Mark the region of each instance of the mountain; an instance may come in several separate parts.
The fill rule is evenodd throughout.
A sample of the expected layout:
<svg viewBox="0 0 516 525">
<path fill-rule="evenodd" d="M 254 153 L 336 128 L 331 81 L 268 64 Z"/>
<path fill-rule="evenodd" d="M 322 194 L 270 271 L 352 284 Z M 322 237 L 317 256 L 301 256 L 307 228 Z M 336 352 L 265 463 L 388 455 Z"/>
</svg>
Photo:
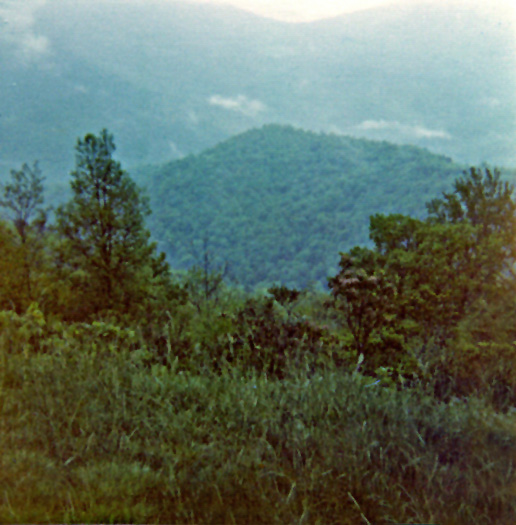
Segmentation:
<svg viewBox="0 0 516 525">
<path fill-rule="evenodd" d="M 516 51 L 514 9 L 502 9 L 502 2 L 414 2 L 363 11 L 319 22 L 291 24 L 270 20 L 226 6 L 180 2 L 93 0 L 48 0 L 29 11 L 32 1 L 0 3 L 0 176 L 22 163 L 39 159 L 49 179 L 62 179 L 73 166 L 73 146 L 77 137 L 106 127 L 114 134 L 125 166 L 165 161 L 198 152 L 236 134 L 269 123 L 289 124 L 306 129 L 418 145 L 469 163 L 516 164 L 514 141 L 516 137 Z"/>
<path fill-rule="evenodd" d="M 286 126 L 270 125 L 245 132 L 199 154 L 138 172 L 138 183 L 148 186 L 153 212 L 150 222 L 151 231 L 174 268 L 184 268 L 201 263 L 206 250 L 215 267 L 228 263 L 232 278 L 247 287 L 264 286 L 277 282 L 294 286 L 305 286 L 311 282 L 326 283 L 326 278 L 336 272 L 340 251 L 368 241 L 369 216 L 374 213 L 403 213 L 419 216 L 425 215 L 425 202 L 451 188 L 453 180 L 462 172 L 462 168 L 447 158 L 413 146 L 400 146 L 382 142 L 309 132 Z"/>
</svg>

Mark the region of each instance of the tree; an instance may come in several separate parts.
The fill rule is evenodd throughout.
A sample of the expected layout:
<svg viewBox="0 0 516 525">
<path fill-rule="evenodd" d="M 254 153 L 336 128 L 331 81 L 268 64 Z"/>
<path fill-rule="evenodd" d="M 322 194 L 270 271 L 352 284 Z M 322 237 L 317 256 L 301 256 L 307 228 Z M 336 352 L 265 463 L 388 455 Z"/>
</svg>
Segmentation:
<svg viewBox="0 0 516 525">
<path fill-rule="evenodd" d="M 193 243 L 191 244 L 194 257 L 198 261 L 186 273 L 185 288 L 190 300 L 195 306 L 199 313 L 203 310 L 209 313 L 212 306 L 218 303 L 220 293 L 224 288 L 224 281 L 228 274 L 229 266 L 227 262 L 222 264 L 216 262 L 216 258 L 213 253 L 209 248 L 209 237 L 207 234 L 203 237 L 202 244 L 202 253 L 197 250 Z"/>
<path fill-rule="evenodd" d="M 27 295 L 26 276 L 24 267 L 20 264 L 20 260 L 23 260 L 23 252 L 22 247 L 17 241 L 13 229 L 7 224 L 0 220 L 0 309 L 14 310 L 18 313 L 22 313 L 27 304 Z"/>
<path fill-rule="evenodd" d="M 43 190 L 43 178 L 37 162 L 34 162 L 32 169 L 25 163 L 19 171 L 11 170 L 11 182 L 3 186 L 3 197 L 0 201 L 0 206 L 6 209 L 8 217 L 12 222 L 21 239 L 22 244 L 26 243 L 31 227 L 41 228 L 45 225 L 47 211 L 43 206 L 44 201 Z"/>
<path fill-rule="evenodd" d="M 341 253 L 340 268 L 338 275 L 328 280 L 333 298 L 333 305 L 342 312 L 348 328 L 353 338 L 357 352 L 366 354 L 369 340 L 372 334 L 387 325 L 393 312 L 395 287 L 384 270 L 376 252 L 363 248 L 356 247 L 348 253 Z"/>
<path fill-rule="evenodd" d="M 487 167 L 483 169 L 472 167 L 454 182 L 454 192 L 450 193 L 445 192 L 442 199 L 435 199 L 427 204 L 430 219 L 440 223 L 468 223 L 474 227 L 473 234 L 476 255 L 489 259 L 489 278 L 492 279 L 503 273 L 514 278 L 514 264 L 516 260 L 516 202 L 513 196 L 515 187 L 507 181 L 502 180 L 500 170 L 496 169 L 492 170 Z M 484 266 L 484 273 L 488 267 Z"/>
<path fill-rule="evenodd" d="M 507 181 L 503 181 L 501 171 L 497 169 L 492 170 L 487 167 L 483 169 L 472 167 L 454 182 L 454 193 L 444 192 L 442 199 L 434 199 L 427 204 L 429 215 L 435 217 L 441 222 L 445 221 L 454 223 L 468 221 L 474 226 L 481 226 L 480 233 L 485 236 L 493 233 L 506 232 L 513 233 L 516 227 L 515 217 L 516 209 L 516 204 L 513 199 L 514 186 Z"/>
<path fill-rule="evenodd" d="M 344 314 L 344 318 L 359 351 L 366 351 L 372 336 L 385 328 L 393 328 L 406 340 L 415 336 L 442 344 L 453 335 L 456 327 L 480 302 L 491 304 L 502 302 L 509 289 L 515 290 L 514 262 L 516 257 L 516 205 L 512 196 L 514 188 L 508 183 L 502 181 L 498 170 L 472 168 L 455 182 L 455 192 L 444 194 L 443 199 L 436 199 L 428 204 L 429 216 L 425 221 L 397 214 L 372 216 L 370 220 L 370 237 L 375 245 L 375 251 L 356 248 L 342 255 L 339 274 L 329 281 L 335 304 Z"/>
<path fill-rule="evenodd" d="M 417 333 L 427 340 L 431 337 L 442 342 L 451 335 L 452 329 L 466 313 L 468 308 L 483 293 L 482 282 L 478 277 L 484 273 L 489 261 L 474 252 L 475 248 L 473 239 L 476 228 L 468 223 L 439 223 L 429 220 L 420 220 L 400 215 L 374 215 L 370 221 L 370 237 L 374 242 L 383 268 L 396 288 L 394 309 L 396 313 L 396 323 L 399 328 L 408 320 L 417 324 Z"/>
<path fill-rule="evenodd" d="M 123 312 L 129 312 L 140 306 L 157 291 L 152 287 L 168 279 L 168 267 L 163 256 L 156 256 L 154 243 L 149 242 L 150 235 L 144 224 L 145 218 L 150 212 L 146 201 L 133 181 L 113 157 L 115 146 L 113 136 L 104 129 L 99 136 L 89 134 L 82 140 L 78 140 L 76 148 L 76 169 L 72 173 L 71 185 L 73 196 L 68 203 L 57 210 L 57 230 L 64 240 L 60 250 L 60 265 L 69 270 L 69 277 L 75 288 L 75 293 L 80 295 L 82 315 L 94 314 L 107 310 Z"/>
<path fill-rule="evenodd" d="M 3 186 L 3 195 L 0 201 L 0 206 L 4 208 L 6 217 L 12 224 L 17 235 L 19 246 L 18 253 L 23 270 L 23 293 L 19 295 L 17 303 L 21 309 L 24 302 L 29 303 L 36 298 L 34 287 L 35 278 L 34 273 L 43 263 L 42 248 L 43 250 L 42 235 L 47 219 L 48 209 L 43 207 L 44 201 L 43 190 L 43 178 L 37 162 L 31 167 L 25 163 L 20 170 L 11 170 L 11 182 Z"/>
</svg>

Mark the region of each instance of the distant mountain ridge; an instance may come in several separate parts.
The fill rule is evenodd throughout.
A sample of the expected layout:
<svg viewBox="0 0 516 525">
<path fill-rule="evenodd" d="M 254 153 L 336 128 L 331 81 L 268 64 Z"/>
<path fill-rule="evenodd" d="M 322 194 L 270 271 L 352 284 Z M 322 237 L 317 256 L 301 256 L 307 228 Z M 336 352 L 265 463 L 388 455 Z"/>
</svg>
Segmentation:
<svg viewBox="0 0 516 525">
<path fill-rule="evenodd" d="M 462 167 L 445 157 L 436 155 L 420 148 L 303 131 L 287 126 L 269 125 L 245 132 L 199 154 L 139 172 L 136 177 L 139 183 L 146 186 L 151 198 L 150 230 L 174 268 L 185 268 L 201 262 L 203 250 L 207 248 L 216 264 L 228 263 L 234 280 L 248 287 L 266 286 L 274 282 L 304 287 L 313 281 L 324 285 L 328 276 L 335 273 L 340 252 L 354 245 L 368 243 L 369 215 L 376 213 L 405 213 L 417 216 L 425 215 L 424 203 L 450 189 L 453 181 L 462 171 Z"/>
<path fill-rule="evenodd" d="M 453 2 L 382 7 L 315 23 L 289 24 L 266 19 L 230 7 L 187 3 L 48 0 L 34 14 L 34 22 L 23 40 L 0 38 L 0 170 L 5 172 L 23 162 L 39 159 L 49 178 L 65 178 L 73 163 L 73 146 L 77 137 L 106 127 L 115 134 L 121 159 L 129 166 L 163 161 L 203 150 L 240 132 L 273 122 L 302 128 L 419 145 L 463 161 L 516 165 L 516 50 L 514 18 L 493 13 L 492 8 Z"/>
</svg>

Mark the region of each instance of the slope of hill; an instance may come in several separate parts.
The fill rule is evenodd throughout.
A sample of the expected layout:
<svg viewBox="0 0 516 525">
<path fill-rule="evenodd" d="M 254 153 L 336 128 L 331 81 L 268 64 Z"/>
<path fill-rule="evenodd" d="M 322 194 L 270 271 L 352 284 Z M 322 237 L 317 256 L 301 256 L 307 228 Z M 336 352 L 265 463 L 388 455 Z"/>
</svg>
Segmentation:
<svg viewBox="0 0 516 525">
<path fill-rule="evenodd" d="M 150 191 L 152 212 L 150 228 L 174 267 L 185 268 L 201 261 L 204 239 L 211 254 L 219 264 L 227 260 L 233 279 L 249 287 L 279 282 L 302 287 L 313 281 L 323 283 L 336 269 L 340 252 L 354 245 L 368 242 L 369 214 L 398 212 L 420 216 L 425 213 L 424 203 L 449 187 L 462 168 L 448 159 L 419 148 L 302 131 L 290 127 L 270 125 L 246 132 L 196 156 L 192 156 L 140 173 L 137 178 Z"/>
<path fill-rule="evenodd" d="M 510 11 L 492 9 L 493 3 L 428 2 L 374 9 L 315 23 L 288 24 L 262 18 L 233 8 L 181 2 L 93 0 L 46 0 L 14 32 L 11 28 L 23 17 L 10 16 L 3 2 L 0 8 L 0 168 L 4 171 L 39 158 L 49 178 L 64 177 L 73 164 L 70 152 L 77 137 L 106 127 L 115 134 L 121 157 L 127 165 L 162 162 L 202 150 L 240 132 L 272 122 L 296 125 L 301 128 L 418 145 L 469 163 L 489 162 L 508 165 L 516 164 L 513 145 L 516 137 L 516 25 Z M 22 9 L 14 1 L 12 10 Z"/>
</svg>

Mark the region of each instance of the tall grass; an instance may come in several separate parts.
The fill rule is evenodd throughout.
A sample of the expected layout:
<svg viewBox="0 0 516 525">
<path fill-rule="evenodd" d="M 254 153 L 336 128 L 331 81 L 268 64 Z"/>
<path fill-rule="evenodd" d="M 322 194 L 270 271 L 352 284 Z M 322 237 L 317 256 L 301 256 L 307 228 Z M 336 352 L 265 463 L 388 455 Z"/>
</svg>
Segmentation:
<svg viewBox="0 0 516 525">
<path fill-rule="evenodd" d="M 300 370 L 279 381 L 237 365 L 215 375 L 207 370 L 187 371 L 179 365 L 152 364 L 148 348 L 139 348 L 129 332 L 104 330 L 99 324 L 95 331 L 72 327 L 47 335 L 38 352 L 30 351 L 30 341 L 19 351 L 4 338 L 1 342 L 0 399 L 0 522 L 281 523 L 516 523 L 515 433 L 510 415 L 498 415 L 479 400 L 441 404 L 417 388 L 400 391 L 382 387 L 359 375 L 326 366 L 308 376 Z"/>
</svg>

